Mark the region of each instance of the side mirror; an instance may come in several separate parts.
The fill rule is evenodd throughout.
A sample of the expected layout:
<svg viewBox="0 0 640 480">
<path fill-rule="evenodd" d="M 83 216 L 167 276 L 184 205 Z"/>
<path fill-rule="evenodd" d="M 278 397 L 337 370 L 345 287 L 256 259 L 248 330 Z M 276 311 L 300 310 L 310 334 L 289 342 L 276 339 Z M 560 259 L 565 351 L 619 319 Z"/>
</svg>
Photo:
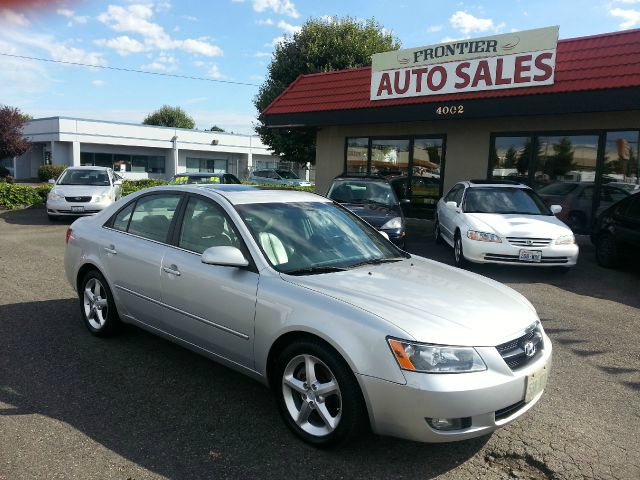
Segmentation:
<svg viewBox="0 0 640 480">
<path fill-rule="evenodd" d="M 551 205 L 550 207 L 550 211 L 555 215 L 559 214 L 562 210 L 562 206 L 558 205 Z"/>
<path fill-rule="evenodd" d="M 380 235 L 384 237 L 386 240 L 390 240 L 388 235 L 387 233 L 383 231 L 379 231 Z"/>
<path fill-rule="evenodd" d="M 56 181 L 55 179 L 51 178 L 48 180 L 48 184 L 52 184 L 55 185 Z"/>
<path fill-rule="evenodd" d="M 458 207 L 457 202 L 453 201 L 447 201 L 446 204 L 446 206 L 454 209 Z"/>
<path fill-rule="evenodd" d="M 202 255 L 201 258 L 202 263 L 212 265 L 239 267 L 245 267 L 250 264 L 243 254 L 238 248 L 230 246 L 219 246 L 217 247 L 211 247 L 205 250 Z"/>
</svg>

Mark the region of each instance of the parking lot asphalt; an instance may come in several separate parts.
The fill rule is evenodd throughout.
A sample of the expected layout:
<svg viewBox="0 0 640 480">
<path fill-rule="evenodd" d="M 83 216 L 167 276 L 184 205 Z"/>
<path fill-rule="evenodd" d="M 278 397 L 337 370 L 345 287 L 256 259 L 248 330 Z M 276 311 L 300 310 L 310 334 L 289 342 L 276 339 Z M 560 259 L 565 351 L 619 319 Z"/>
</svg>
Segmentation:
<svg viewBox="0 0 640 480">
<path fill-rule="evenodd" d="M 477 266 L 471 270 L 504 283 L 524 294 L 534 304 L 555 347 L 552 374 L 543 400 L 520 420 L 488 437 L 452 444 L 428 445 L 369 435 L 349 446 L 331 451 L 318 451 L 293 438 L 279 418 L 270 392 L 262 385 L 180 347 L 130 326 L 116 338 L 104 340 L 91 336 L 82 324 L 75 294 L 65 280 L 63 268 L 64 234 L 69 222 L 49 223 L 42 208 L 0 213 L 0 480 L 76 478 L 80 479 L 311 478 L 394 478 L 601 478 L 640 479 L 640 272 L 635 265 L 620 271 L 603 270 L 595 263 L 593 247 L 582 237 L 579 265 L 568 273 L 523 267 Z M 430 221 L 411 221 L 409 226 L 408 251 L 452 264 L 451 249 L 432 242 Z"/>
</svg>

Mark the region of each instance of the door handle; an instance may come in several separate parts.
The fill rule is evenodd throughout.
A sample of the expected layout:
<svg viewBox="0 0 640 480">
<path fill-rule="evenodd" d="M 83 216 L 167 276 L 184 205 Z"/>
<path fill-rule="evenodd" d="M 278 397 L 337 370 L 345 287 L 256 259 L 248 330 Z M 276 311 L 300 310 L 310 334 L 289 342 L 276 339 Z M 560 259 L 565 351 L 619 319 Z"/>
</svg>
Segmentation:
<svg viewBox="0 0 640 480">
<path fill-rule="evenodd" d="M 177 276 L 180 276 L 181 274 L 176 265 L 171 265 L 171 267 L 163 267 L 163 271 L 169 274 Z"/>
<path fill-rule="evenodd" d="M 117 254 L 117 252 L 114 245 L 110 245 L 109 247 L 104 247 L 104 249 L 107 253 L 115 255 Z"/>
</svg>

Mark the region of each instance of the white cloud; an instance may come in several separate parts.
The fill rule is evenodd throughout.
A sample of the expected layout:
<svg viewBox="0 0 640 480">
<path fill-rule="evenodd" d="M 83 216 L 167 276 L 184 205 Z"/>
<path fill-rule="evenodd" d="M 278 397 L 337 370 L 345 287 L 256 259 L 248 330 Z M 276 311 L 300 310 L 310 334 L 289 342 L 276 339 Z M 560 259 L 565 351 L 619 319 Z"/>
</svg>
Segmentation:
<svg viewBox="0 0 640 480">
<path fill-rule="evenodd" d="M 177 67 L 173 65 L 168 65 L 157 61 L 149 64 L 142 65 L 141 68 L 144 70 L 154 71 L 156 72 L 167 73 L 175 71 Z"/>
<path fill-rule="evenodd" d="M 4 8 L 0 10 L 0 22 L 8 24 L 12 26 L 23 27 L 29 26 L 31 22 L 27 18 L 24 14 L 16 12 L 12 10 Z"/>
<path fill-rule="evenodd" d="M 92 52 L 87 52 L 84 50 L 79 48 L 71 47 L 61 44 L 51 44 L 48 49 L 52 58 L 55 60 L 74 63 L 79 63 L 98 66 L 107 64 L 102 55 L 103 54 Z"/>
<path fill-rule="evenodd" d="M 450 23 L 454 29 L 455 28 L 461 31 L 462 33 L 467 34 L 474 32 L 483 32 L 494 28 L 494 24 L 492 19 L 484 19 L 476 17 L 464 11 L 456 11 L 450 18 Z"/>
<path fill-rule="evenodd" d="M 441 25 L 434 25 L 427 28 L 427 30 L 428 33 L 433 33 L 438 32 L 443 30 L 443 26 Z"/>
<path fill-rule="evenodd" d="M 282 20 L 280 20 L 277 25 L 277 27 L 283 30 L 287 33 L 292 34 L 299 32 L 302 28 L 303 27 L 299 26 L 292 25 Z"/>
<path fill-rule="evenodd" d="M 623 20 L 619 25 L 619 29 L 627 29 L 632 28 L 640 24 L 640 11 L 638 10 L 630 9 L 614 8 L 609 10 L 609 14 L 615 17 L 617 17 Z"/>
<path fill-rule="evenodd" d="M 214 64 L 210 68 L 207 73 L 208 76 L 214 79 L 221 79 L 225 77 L 220 71 L 218 66 Z"/>
<path fill-rule="evenodd" d="M 146 4 L 134 4 L 126 7 L 109 5 L 106 11 L 98 16 L 98 20 L 105 24 L 115 31 L 122 32 L 135 33 L 142 36 L 144 45 L 150 49 L 165 50 L 181 49 L 186 52 L 211 57 L 223 55 L 222 48 L 201 39 L 193 39 L 177 40 L 168 35 L 162 26 L 151 21 L 153 14 L 153 6 Z"/>
<path fill-rule="evenodd" d="M 274 47 L 286 39 L 285 38 L 284 36 L 279 36 L 277 37 L 276 37 L 270 42 L 264 44 L 265 47 L 269 47 L 273 48 Z"/>
<path fill-rule="evenodd" d="M 120 55 L 125 56 L 131 54 L 144 52 L 149 50 L 149 48 L 139 41 L 124 35 L 126 36 L 120 36 L 109 40 L 103 39 L 98 39 L 94 41 L 95 44 L 101 46 L 113 49 Z"/>
<path fill-rule="evenodd" d="M 640 3 L 640 0 L 613 0 L 615 4 L 616 3 L 633 4 Z"/>
<path fill-rule="evenodd" d="M 290 0 L 253 0 L 253 9 L 258 12 L 261 12 L 266 10 L 270 10 L 275 13 L 284 15 L 288 16 L 292 18 L 297 18 L 300 16 L 296 9 L 294 3 Z"/>
<path fill-rule="evenodd" d="M 255 22 L 259 25 L 274 25 L 274 21 L 270 18 L 268 18 L 263 20 L 261 19 L 260 19 Z"/>
<path fill-rule="evenodd" d="M 270 52 L 256 52 L 254 56 L 258 58 L 267 57 L 271 57 L 272 53 Z"/>
<path fill-rule="evenodd" d="M 107 83 L 103 80 L 95 79 L 97 80 L 93 80 L 92 83 L 94 86 L 101 87 L 105 85 Z"/>
<path fill-rule="evenodd" d="M 199 67 L 201 67 L 205 65 L 205 62 L 203 61 L 198 60 L 193 62 L 194 66 Z"/>
<path fill-rule="evenodd" d="M 88 16 L 82 16 L 76 15 L 73 10 L 64 8 L 60 8 L 55 11 L 60 15 L 68 18 L 71 20 L 68 25 L 71 26 L 73 22 L 81 24 L 86 24 L 88 20 Z"/>
<path fill-rule="evenodd" d="M 191 39 L 188 39 L 180 42 L 180 48 L 187 52 L 201 55 L 211 57 L 220 56 L 224 53 L 219 47 L 204 41 Z"/>
</svg>

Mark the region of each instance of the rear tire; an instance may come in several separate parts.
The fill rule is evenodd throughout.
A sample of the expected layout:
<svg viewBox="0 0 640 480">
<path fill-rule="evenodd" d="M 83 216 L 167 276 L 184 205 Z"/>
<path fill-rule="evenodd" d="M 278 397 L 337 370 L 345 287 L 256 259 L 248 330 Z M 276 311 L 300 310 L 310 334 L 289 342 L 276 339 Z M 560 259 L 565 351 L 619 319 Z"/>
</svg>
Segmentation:
<svg viewBox="0 0 640 480">
<path fill-rule="evenodd" d="M 91 270 L 85 274 L 82 280 L 78 291 L 80 311 L 84 322 L 89 331 L 94 335 L 100 337 L 106 337 L 114 334 L 119 330 L 121 323 L 117 312 L 112 293 L 105 279 L 101 273 L 96 270 Z"/>
<path fill-rule="evenodd" d="M 353 439 L 363 431 L 368 419 L 361 391 L 356 379 L 349 366 L 336 351 L 320 341 L 311 339 L 296 342 L 286 347 L 278 356 L 273 373 L 271 385 L 275 395 L 280 413 L 287 427 L 297 436 L 306 442 L 318 448 L 332 448 Z"/>
<path fill-rule="evenodd" d="M 596 246 L 596 258 L 599 265 L 606 268 L 613 268 L 619 265 L 619 259 L 618 248 L 614 237 L 609 233 L 602 233 L 597 237 Z"/>
<path fill-rule="evenodd" d="M 461 236 L 458 230 L 455 235 L 454 242 L 454 258 L 455 266 L 459 268 L 464 268 L 467 266 L 467 262 L 464 256 L 464 254 Z"/>
</svg>

